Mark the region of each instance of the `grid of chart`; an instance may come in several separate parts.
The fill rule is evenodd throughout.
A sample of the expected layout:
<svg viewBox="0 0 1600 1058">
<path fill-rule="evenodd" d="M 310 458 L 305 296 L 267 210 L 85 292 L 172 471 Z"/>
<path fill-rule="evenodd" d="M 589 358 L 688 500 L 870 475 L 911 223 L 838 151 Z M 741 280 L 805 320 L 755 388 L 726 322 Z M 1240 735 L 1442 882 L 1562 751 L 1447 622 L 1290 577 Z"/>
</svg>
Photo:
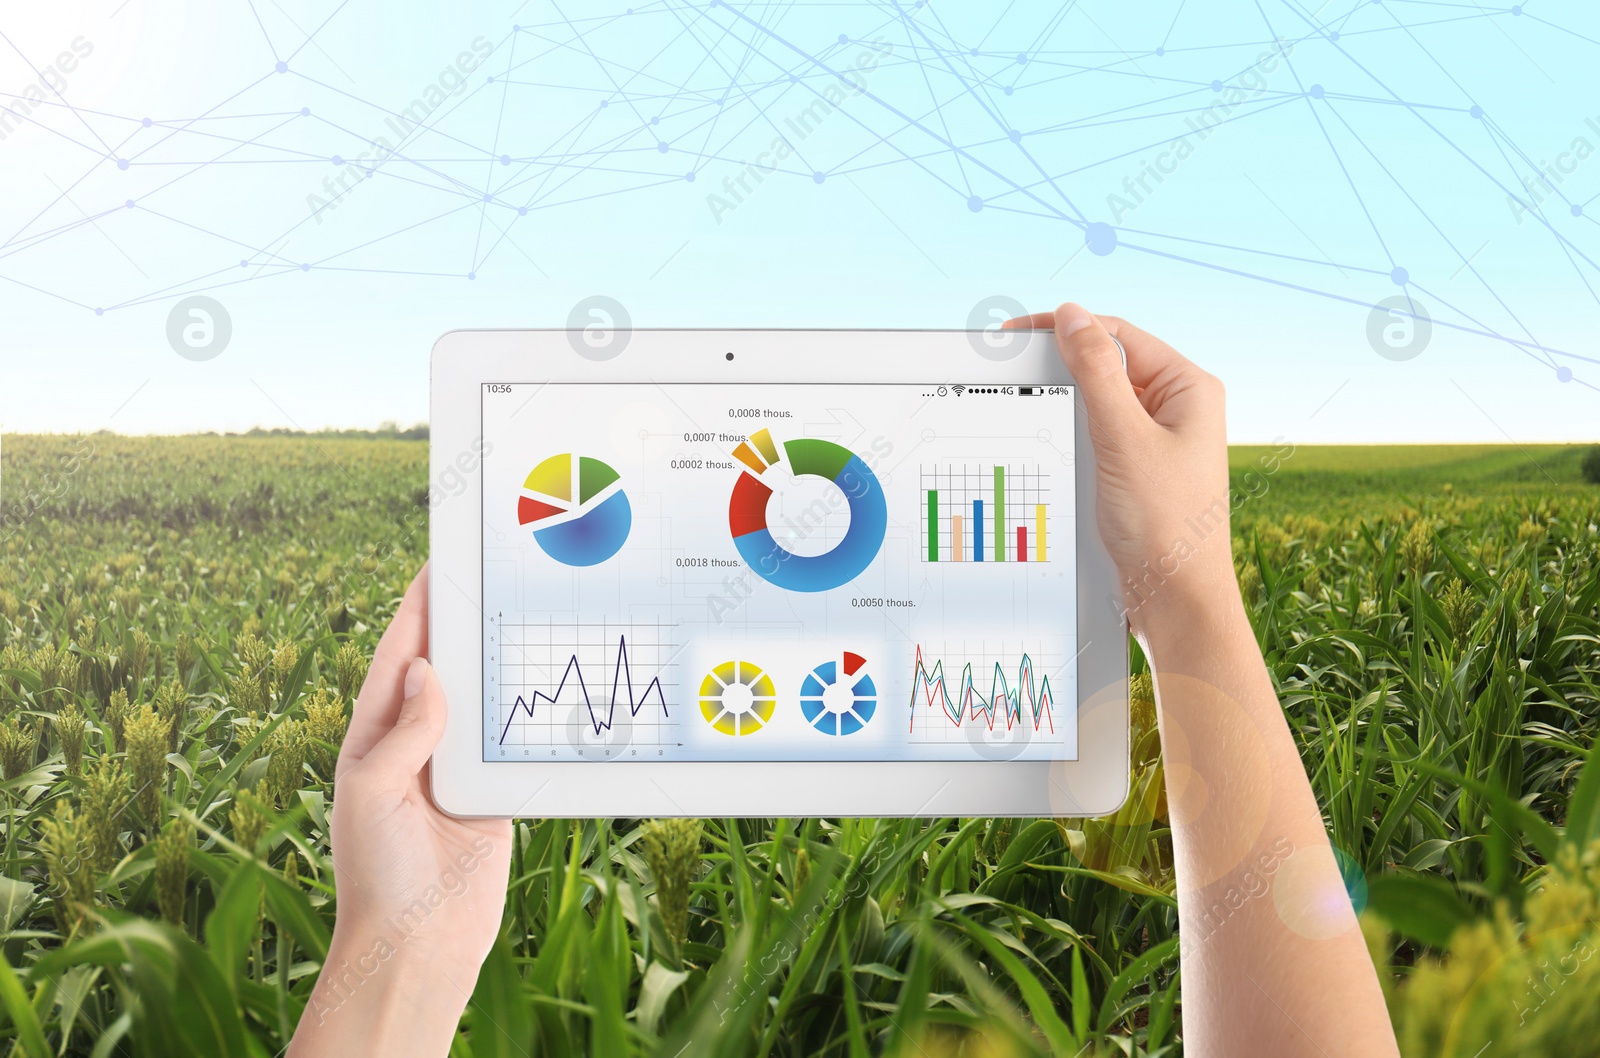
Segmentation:
<svg viewBox="0 0 1600 1058">
<path fill-rule="evenodd" d="M 490 622 L 492 676 L 489 690 L 498 718 L 498 729 L 491 733 L 496 747 L 507 757 L 605 759 L 645 750 L 649 753 L 676 744 L 678 689 L 672 679 L 675 625 L 645 622 L 575 622 L 554 617 L 529 620 L 497 615 Z"/>
<path fill-rule="evenodd" d="M 921 500 L 921 557 L 924 562 L 961 563 L 1048 562 L 1052 556 L 1049 475 L 1034 463 L 999 464 L 978 462 L 921 466 L 920 478 Z"/>
<path fill-rule="evenodd" d="M 915 646 L 906 727 L 911 743 L 988 742 L 1028 742 L 1038 738 L 1054 738 L 1058 721 L 1056 700 L 1050 675 L 1061 659 L 1038 642 L 1029 646 L 1007 643 L 965 642 L 957 643 L 920 643 Z"/>
</svg>

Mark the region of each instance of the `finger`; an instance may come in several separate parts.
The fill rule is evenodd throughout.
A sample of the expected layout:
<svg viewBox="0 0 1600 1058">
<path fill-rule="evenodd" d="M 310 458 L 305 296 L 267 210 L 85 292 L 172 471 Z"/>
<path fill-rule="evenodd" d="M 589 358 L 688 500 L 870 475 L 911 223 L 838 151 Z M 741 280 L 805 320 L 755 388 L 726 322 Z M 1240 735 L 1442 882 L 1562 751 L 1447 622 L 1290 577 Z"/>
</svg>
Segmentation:
<svg viewBox="0 0 1600 1058">
<path fill-rule="evenodd" d="M 1052 310 L 1010 319 L 1001 324 L 1001 329 L 1016 330 L 1055 330 L 1055 314 Z M 1096 317 L 1115 335 L 1115 330 L 1111 328 L 1110 323 L 1116 317 Z M 1142 387 L 1135 385 L 1136 394 L 1142 392 Z"/>
<path fill-rule="evenodd" d="M 412 660 L 405 672 L 402 699 L 393 725 L 360 761 L 355 768 L 369 785 L 368 791 L 397 798 L 405 793 L 427 763 L 444 730 L 447 708 L 443 689 L 427 660 L 419 657 Z"/>
<path fill-rule="evenodd" d="M 1122 342 L 1127 354 L 1128 375 L 1138 388 L 1139 399 L 1151 417 L 1162 426 L 1185 431 L 1196 429 L 1209 432 L 1221 427 L 1222 391 L 1220 382 L 1160 339 L 1117 317 L 1099 317 L 1100 321 Z"/>
<path fill-rule="evenodd" d="M 1148 388 L 1161 376 L 1175 371 L 1198 370 L 1194 364 L 1165 342 L 1123 319 L 1113 316 L 1096 317 L 1107 331 L 1121 342 L 1127 356 L 1126 372 L 1131 382 L 1138 388 Z"/>
<path fill-rule="evenodd" d="M 1123 365 L 1122 354 L 1106 327 L 1094 316 L 1076 303 L 1064 303 L 1053 315 L 1060 353 L 1073 378 L 1079 385 L 1090 420 L 1121 434 L 1147 423 L 1149 419 L 1135 392 Z"/>
<path fill-rule="evenodd" d="M 1145 331 L 1118 317 L 1112 316 L 1095 316 L 1109 333 L 1120 341 L 1127 355 L 1126 373 L 1136 389 L 1145 389 L 1160 371 L 1177 366 L 1190 367 L 1195 366 L 1169 345 Z M 1009 319 L 1001 325 L 1002 329 L 1055 329 L 1055 314 L 1052 310 Z"/>
<path fill-rule="evenodd" d="M 349 754 L 353 760 L 360 760 L 393 726 L 402 698 L 401 687 L 407 668 L 413 659 L 428 654 L 429 567 L 426 563 L 413 581 L 378 645 L 366 679 L 359 693 L 341 755 Z"/>
</svg>

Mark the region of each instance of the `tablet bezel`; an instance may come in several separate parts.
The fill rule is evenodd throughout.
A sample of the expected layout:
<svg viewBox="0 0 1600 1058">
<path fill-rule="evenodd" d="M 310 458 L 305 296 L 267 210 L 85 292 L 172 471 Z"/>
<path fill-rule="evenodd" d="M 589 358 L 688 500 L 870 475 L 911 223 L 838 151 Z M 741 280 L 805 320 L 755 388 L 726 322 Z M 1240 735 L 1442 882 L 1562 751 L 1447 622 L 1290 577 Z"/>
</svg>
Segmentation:
<svg viewBox="0 0 1600 1058">
<path fill-rule="evenodd" d="M 1001 355 L 985 332 L 910 330 L 638 330 L 616 335 L 608 360 L 581 354 L 567 331 L 555 330 L 459 330 L 441 336 L 431 354 L 430 483 L 430 658 L 452 704 L 445 730 L 431 761 L 432 796 L 442 810 L 461 817 L 521 817 L 1092 816 L 1116 812 L 1128 793 L 1128 636 L 1116 569 L 1099 536 L 1095 502 L 1095 463 L 1082 396 L 1059 357 L 1053 332 L 1033 331 L 1010 335 Z M 481 386 L 489 382 L 785 383 L 847 380 L 858 383 L 926 382 L 945 378 L 968 385 L 1063 384 L 1075 386 L 1078 753 L 1077 760 L 938 762 L 529 762 L 482 760 L 483 696 Z"/>
</svg>

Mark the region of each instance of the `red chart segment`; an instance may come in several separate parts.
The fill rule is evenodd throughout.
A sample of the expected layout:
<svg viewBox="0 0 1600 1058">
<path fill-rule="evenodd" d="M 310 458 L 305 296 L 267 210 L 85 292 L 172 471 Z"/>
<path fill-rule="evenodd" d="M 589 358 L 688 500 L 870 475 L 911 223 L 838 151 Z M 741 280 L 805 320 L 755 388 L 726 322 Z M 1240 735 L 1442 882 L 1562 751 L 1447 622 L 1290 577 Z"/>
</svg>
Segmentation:
<svg viewBox="0 0 1600 1058">
<path fill-rule="evenodd" d="M 566 513 L 565 509 L 552 504 L 540 501 L 528 496 L 521 496 L 518 502 L 518 524 L 524 525 L 560 514 Z"/>
<path fill-rule="evenodd" d="M 736 539 L 750 533 L 767 529 L 766 514 L 768 503 L 774 491 L 758 479 L 748 474 L 741 474 L 734 486 L 729 509 L 730 528 L 732 536 Z"/>
</svg>

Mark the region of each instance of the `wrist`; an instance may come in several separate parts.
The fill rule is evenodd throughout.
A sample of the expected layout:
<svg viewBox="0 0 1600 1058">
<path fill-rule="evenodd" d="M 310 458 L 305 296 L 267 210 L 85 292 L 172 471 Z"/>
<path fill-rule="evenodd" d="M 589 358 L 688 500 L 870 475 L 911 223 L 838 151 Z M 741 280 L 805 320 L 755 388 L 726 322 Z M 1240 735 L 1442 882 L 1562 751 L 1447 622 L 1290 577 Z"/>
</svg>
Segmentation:
<svg viewBox="0 0 1600 1058">
<path fill-rule="evenodd" d="M 295 1056 L 344 1053 L 344 1043 L 359 1040 L 358 1053 L 445 1053 L 476 984 L 480 965 L 419 936 L 400 937 L 382 928 L 365 930 L 340 922 L 297 1033 Z"/>
<path fill-rule="evenodd" d="M 1185 560 L 1162 564 L 1146 563 L 1144 568 L 1124 578 L 1124 595 L 1130 629 L 1140 637 L 1162 641 L 1173 635 L 1192 635 L 1200 626 L 1214 632 L 1218 627 L 1248 625 L 1231 557 L 1226 551 L 1214 552 L 1195 552 Z"/>
<path fill-rule="evenodd" d="M 373 966 L 381 967 L 396 987 L 408 987 L 418 981 L 439 985 L 442 974 L 465 986 L 469 995 L 480 968 L 484 952 L 463 943 L 460 937 L 452 939 L 427 930 L 409 930 L 397 921 L 366 922 L 353 917 L 336 923 L 329 951 L 329 966 L 336 955 L 359 969 L 364 967 L 370 976 Z"/>
</svg>

